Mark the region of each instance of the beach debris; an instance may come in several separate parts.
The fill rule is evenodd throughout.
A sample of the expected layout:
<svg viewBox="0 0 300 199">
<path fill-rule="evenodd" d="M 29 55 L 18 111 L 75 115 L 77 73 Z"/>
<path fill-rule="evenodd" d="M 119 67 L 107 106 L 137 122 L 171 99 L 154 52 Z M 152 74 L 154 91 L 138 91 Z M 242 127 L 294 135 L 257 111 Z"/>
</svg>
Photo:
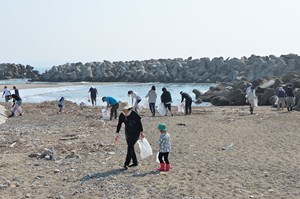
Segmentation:
<svg viewBox="0 0 300 199">
<path fill-rule="evenodd" d="M 232 144 L 222 147 L 222 150 L 235 150 L 233 143 L 230 143 Z"/>
<path fill-rule="evenodd" d="M 14 143 L 10 145 L 11 148 L 15 146 L 14 145 L 18 142 L 15 141 Z"/>
<path fill-rule="evenodd" d="M 177 125 L 182 126 L 186 126 L 186 124 L 182 123 L 177 123 Z"/>
<path fill-rule="evenodd" d="M 78 135 L 74 134 L 68 134 L 66 135 L 62 135 L 64 136 L 58 139 L 60 140 L 72 140 L 77 139 L 80 137 Z"/>
<path fill-rule="evenodd" d="M 71 154 L 68 154 L 65 158 L 65 159 L 74 158 L 79 158 L 79 156 L 76 151 L 77 150 L 73 150 L 69 153 Z"/>
<path fill-rule="evenodd" d="M 47 160 L 51 160 L 55 161 L 56 159 L 56 153 L 54 149 L 54 147 L 52 147 L 52 150 L 47 148 L 44 148 L 42 152 L 43 153 L 32 153 L 28 155 L 28 157 L 33 158 L 38 158 Z"/>
</svg>

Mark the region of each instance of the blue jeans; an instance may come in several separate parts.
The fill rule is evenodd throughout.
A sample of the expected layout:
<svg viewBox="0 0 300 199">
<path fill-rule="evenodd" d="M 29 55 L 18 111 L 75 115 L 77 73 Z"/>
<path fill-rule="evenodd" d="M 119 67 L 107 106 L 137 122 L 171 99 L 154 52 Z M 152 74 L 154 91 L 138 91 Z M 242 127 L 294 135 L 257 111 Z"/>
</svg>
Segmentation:
<svg viewBox="0 0 300 199">
<path fill-rule="evenodd" d="M 153 117 L 154 115 L 155 117 L 155 103 L 149 103 L 149 107 Z"/>
</svg>

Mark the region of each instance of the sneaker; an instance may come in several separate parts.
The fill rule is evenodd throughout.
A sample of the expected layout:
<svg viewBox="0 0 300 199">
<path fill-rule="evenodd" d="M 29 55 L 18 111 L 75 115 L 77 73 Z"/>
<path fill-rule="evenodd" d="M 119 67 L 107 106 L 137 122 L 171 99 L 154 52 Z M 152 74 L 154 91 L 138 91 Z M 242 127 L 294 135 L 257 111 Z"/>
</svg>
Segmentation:
<svg viewBox="0 0 300 199">
<path fill-rule="evenodd" d="M 126 170 L 128 169 L 128 165 L 125 165 L 124 163 L 123 169 Z"/>
</svg>

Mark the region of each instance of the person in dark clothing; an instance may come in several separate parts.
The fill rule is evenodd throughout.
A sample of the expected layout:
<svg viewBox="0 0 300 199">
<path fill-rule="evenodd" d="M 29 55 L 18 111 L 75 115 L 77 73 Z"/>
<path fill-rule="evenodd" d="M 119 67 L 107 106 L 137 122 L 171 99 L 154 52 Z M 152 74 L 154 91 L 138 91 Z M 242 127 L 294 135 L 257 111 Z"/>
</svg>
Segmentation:
<svg viewBox="0 0 300 199">
<path fill-rule="evenodd" d="M 288 111 L 292 111 L 293 109 L 293 105 L 294 107 L 295 101 L 293 91 L 293 85 L 291 84 L 289 84 L 286 90 L 287 102 L 287 109 Z"/>
<path fill-rule="evenodd" d="M 64 107 L 64 103 L 65 105 L 64 101 L 65 101 L 64 97 L 61 97 L 58 102 L 59 112 L 60 113 L 61 113 Z"/>
<path fill-rule="evenodd" d="M 121 128 L 122 123 L 126 124 L 125 125 L 125 134 L 127 145 L 127 153 L 126 158 L 123 169 L 128 169 L 128 167 L 138 166 L 138 162 L 134 148 L 134 146 L 139 138 L 139 137 L 143 138 L 144 137 L 143 128 L 141 121 L 141 117 L 134 111 L 132 110 L 134 106 L 129 106 L 128 103 L 124 103 L 120 106 L 119 110 L 123 111 L 119 114 L 118 123 L 116 131 L 115 141 L 119 141 L 119 132 Z M 130 165 L 131 160 L 132 164 Z"/>
<path fill-rule="evenodd" d="M 284 89 L 282 88 L 284 87 L 278 87 L 276 90 L 276 92 L 278 99 L 277 109 L 279 110 L 281 109 L 283 110 L 285 106 L 285 101 L 286 93 Z"/>
<path fill-rule="evenodd" d="M 13 99 L 12 110 L 11 116 L 10 114 L 9 117 L 11 117 L 18 114 L 21 115 L 22 115 L 22 107 L 21 109 L 22 100 L 18 95 L 14 94 L 10 95 L 8 98 L 10 99 L 8 100 Z"/>
<path fill-rule="evenodd" d="M 182 98 L 181 99 L 181 104 L 185 99 L 185 115 L 190 115 L 191 113 L 192 98 L 191 97 L 189 94 L 182 91 L 180 93 Z"/>
<path fill-rule="evenodd" d="M 162 89 L 163 92 L 161 96 L 161 102 L 163 103 L 167 110 L 169 110 L 171 114 L 172 117 L 173 115 L 173 114 L 171 110 L 172 97 L 171 96 L 170 92 L 168 91 L 167 90 L 164 86 Z M 166 111 L 166 115 L 167 117 L 167 113 Z"/>
<path fill-rule="evenodd" d="M 91 101 L 93 106 L 96 105 L 96 99 L 98 92 L 97 90 L 93 85 L 89 90 Z"/>
<path fill-rule="evenodd" d="M 14 92 L 14 94 L 18 95 L 19 96 L 20 96 L 19 91 L 16 87 L 17 86 L 13 86 Z"/>
</svg>

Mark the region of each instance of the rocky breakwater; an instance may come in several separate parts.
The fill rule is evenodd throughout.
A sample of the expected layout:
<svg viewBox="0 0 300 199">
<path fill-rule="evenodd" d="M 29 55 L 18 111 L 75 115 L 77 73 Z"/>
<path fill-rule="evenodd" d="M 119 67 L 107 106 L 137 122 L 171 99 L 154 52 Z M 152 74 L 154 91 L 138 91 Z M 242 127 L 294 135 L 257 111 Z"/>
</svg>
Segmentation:
<svg viewBox="0 0 300 199">
<path fill-rule="evenodd" d="M 68 81 L 74 82 L 83 81 L 108 82 L 187 82 L 213 83 L 222 82 L 230 82 L 240 80 L 245 80 L 252 81 L 263 77 L 276 76 L 283 76 L 291 72 L 300 71 L 300 56 L 293 54 L 277 56 L 272 55 L 268 56 L 257 56 L 253 55 L 249 57 L 242 57 L 241 59 L 233 58 L 222 59 L 224 57 L 214 58 L 211 60 L 208 58 L 192 59 L 192 57 L 185 59 L 180 58 L 174 59 L 154 59 L 142 61 L 108 62 L 110 61 L 84 63 L 69 63 L 53 67 L 34 80 L 39 81 L 51 81 L 49 82 Z"/>
<path fill-rule="evenodd" d="M 256 89 L 256 94 L 258 98 L 258 105 L 260 106 L 269 105 L 274 106 L 276 99 L 276 88 L 282 86 L 285 90 L 288 84 L 292 84 L 294 89 L 293 91 L 295 98 L 295 105 L 294 110 L 300 111 L 300 73 L 292 72 L 282 77 L 275 77 L 277 78 L 272 77 L 260 78 L 256 80 L 250 81 Z M 210 102 L 215 106 L 238 105 L 246 105 L 245 94 L 246 96 L 246 85 L 248 81 L 232 81 L 234 82 L 222 83 L 215 87 L 211 87 L 207 92 L 198 94 L 197 98 L 198 98 L 205 102 Z"/>
<path fill-rule="evenodd" d="M 25 66 L 20 64 L 11 64 L 4 63 L 0 64 L 0 78 L 1 80 L 10 79 L 21 79 L 25 78 L 32 79 L 39 79 L 40 77 L 40 75 L 37 70 L 34 70 L 34 68 L 28 65 Z"/>
</svg>

